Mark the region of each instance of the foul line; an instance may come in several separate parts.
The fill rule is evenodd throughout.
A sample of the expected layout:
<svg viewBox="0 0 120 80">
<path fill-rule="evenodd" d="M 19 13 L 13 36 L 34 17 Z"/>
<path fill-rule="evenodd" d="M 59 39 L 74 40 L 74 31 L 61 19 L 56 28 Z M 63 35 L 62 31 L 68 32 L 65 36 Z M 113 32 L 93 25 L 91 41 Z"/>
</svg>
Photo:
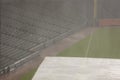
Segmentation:
<svg viewBox="0 0 120 80">
<path fill-rule="evenodd" d="M 85 55 L 85 57 L 87 57 L 89 53 L 90 48 L 93 36 L 93 31 L 91 31 L 90 36 L 90 37 L 87 48 Z"/>
</svg>

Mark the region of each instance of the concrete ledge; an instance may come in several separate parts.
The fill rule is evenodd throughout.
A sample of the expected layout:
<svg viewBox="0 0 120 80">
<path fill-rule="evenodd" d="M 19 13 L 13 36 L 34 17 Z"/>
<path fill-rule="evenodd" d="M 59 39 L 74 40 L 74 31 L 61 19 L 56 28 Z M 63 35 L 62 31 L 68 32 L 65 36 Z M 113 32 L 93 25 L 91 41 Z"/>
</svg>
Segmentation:
<svg viewBox="0 0 120 80">
<path fill-rule="evenodd" d="M 105 59 L 89 58 L 80 58 L 70 57 L 72 58 L 68 57 L 47 57 L 40 66 L 37 71 L 35 75 L 32 80 L 120 80 L 120 60 L 118 59 Z"/>
</svg>

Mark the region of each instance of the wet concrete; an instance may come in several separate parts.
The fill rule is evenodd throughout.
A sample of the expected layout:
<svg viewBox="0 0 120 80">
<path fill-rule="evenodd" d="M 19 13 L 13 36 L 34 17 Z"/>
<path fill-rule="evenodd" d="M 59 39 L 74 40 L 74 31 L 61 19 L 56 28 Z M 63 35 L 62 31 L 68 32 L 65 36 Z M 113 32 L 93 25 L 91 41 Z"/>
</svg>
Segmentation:
<svg viewBox="0 0 120 80">
<path fill-rule="evenodd" d="M 119 80 L 120 78 L 120 60 L 114 59 L 102 59 L 98 58 L 100 59 L 92 58 L 83 58 L 67 57 L 47 57 L 42 63 L 38 69 L 32 80 Z"/>
</svg>

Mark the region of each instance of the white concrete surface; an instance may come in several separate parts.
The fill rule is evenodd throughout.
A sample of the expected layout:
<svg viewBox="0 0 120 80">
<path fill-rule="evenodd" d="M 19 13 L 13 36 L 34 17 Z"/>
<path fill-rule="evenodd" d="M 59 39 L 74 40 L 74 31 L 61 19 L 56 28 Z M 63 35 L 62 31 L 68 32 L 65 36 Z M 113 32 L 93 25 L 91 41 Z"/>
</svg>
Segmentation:
<svg viewBox="0 0 120 80">
<path fill-rule="evenodd" d="M 71 57 L 73 58 L 67 57 L 46 57 L 45 59 L 38 69 L 38 70 L 34 76 L 32 80 L 120 80 L 120 60 L 118 59 L 107 59 L 91 58 L 77 58 Z"/>
</svg>

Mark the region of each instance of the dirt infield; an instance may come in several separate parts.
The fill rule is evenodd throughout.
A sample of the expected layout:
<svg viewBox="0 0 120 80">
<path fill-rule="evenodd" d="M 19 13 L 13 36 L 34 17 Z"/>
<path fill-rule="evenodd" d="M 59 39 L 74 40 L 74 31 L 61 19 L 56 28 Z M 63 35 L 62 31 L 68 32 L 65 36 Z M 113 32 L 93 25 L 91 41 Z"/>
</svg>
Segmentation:
<svg viewBox="0 0 120 80">
<path fill-rule="evenodd" d="M 103 19 L 99 21 L 99 26 L 120 26 L 120 19 Z"/>
</svg>

